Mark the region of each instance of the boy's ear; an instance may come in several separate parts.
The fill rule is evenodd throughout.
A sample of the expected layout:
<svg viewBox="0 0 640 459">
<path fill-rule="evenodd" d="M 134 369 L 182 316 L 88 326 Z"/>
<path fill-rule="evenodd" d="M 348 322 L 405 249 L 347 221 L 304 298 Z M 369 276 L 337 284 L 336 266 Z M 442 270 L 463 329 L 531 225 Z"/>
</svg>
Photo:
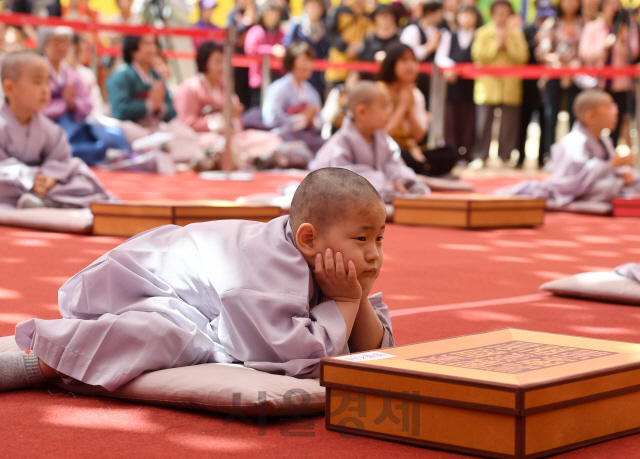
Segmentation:
<svg viewBox="0 0 640 459">
<path fill-rule="evenodd" d="M 366 111 L 367 106 L 368 105 L 360 103 L 362 104 L 358 104 L 354 109 L 354 114 L 353 112 L 354 118 L 356 117 L 360 118 L 364 115 Z"/>
<path fill-rule="evenodd" d="M 314 226 L 310 223 L 302 223 L 299 227 L 296 233 L 295 238 L 296 245 L 302 254 L 308 257 L 313 257 L 317 251 L 314 247 L 318 233 Z"/>
<path fill-rule="evenodd" d="M 5 94 L 9 94 L 13 92 L 14 83 L 12 80 L 8 79 L 2 81 L 2 86 Z"/>
<path fill-rule="evenodd" d="M 583 113 L 582 117 L 578 118 L 577 119 L 585 125 L 587 126 L 592 122 L 594 114 L 594 110 L 590 109 Z"/>
</svg>

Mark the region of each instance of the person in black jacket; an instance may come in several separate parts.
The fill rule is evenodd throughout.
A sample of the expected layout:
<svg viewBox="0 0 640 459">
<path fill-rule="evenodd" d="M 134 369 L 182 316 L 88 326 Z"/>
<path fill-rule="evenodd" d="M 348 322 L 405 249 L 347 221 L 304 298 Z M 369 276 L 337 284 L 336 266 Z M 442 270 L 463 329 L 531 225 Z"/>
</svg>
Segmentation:
<svg viewBox="0 0 640 459">
<path fill-rule="evenodd" d="M 454 70 L 444 70 L 444 76 L 448 83 L 447 97 L 445 117 L 445 141 L 460 154 L 460 160 L 468 163 L 470 159 L 470 152 L 475 142 L 475 129 L 471 128 L 476 125 L 476 107 L 473 99 L 474 81 L 469 79 L 460 79 L 458 73 Z M 444 31 L 436 55 L 435 62 L 439 67 L 446 68 L 462 63 L 471 63 L 471 48 L 477 27 L 479 27 L 477 10 L 471 5 L 461 5 L 456 15 L 456 32 Z"/>
<path fill-rule="evenodd" d="M 359 51 L 358 55 L 359 61 L 383 62 L 385 55 L 385 50 L 390 44 L 398 42 L 399 38 L 398 29 L 396 23 L 396 15 L 390 4 L 382 4 L 377 7 L 373 14 L 374 24 L 374 31 L 367 35 Z M 364 73 L 360 75 L 364 79 L 375 79 L 375 74 Z"/>
<path fill-rule="evenodd" d="M 522 168 L 525 158 L 525 148 L 528 126 L 536 114 L 538 119 L 541 133 L 544 132 L 545 121 L 544 108 L 542 102 L 542 96 L 538 87 L 538 80 L 532 79 L 522 79 L 523 91 L 523 95 L 519 134 L 519 138 L 517 146 L 519 154 L 516 166 Z M 551 6 L 551 1 L 537 1 L 538 9 L 535 22 L 526 25 L 523 30 L 529 49 L 530 55 L 528 64 L 538 64 L 534 50 L 538 44 L 536 38 L 540 25 L 548 18 L 556 15 L 555 10 Z M 544 152 L 543 137 L 541 134 L 538 150 L 538 162 L 541 168 L 544 164 L 545 159 Z"/>
</svg>

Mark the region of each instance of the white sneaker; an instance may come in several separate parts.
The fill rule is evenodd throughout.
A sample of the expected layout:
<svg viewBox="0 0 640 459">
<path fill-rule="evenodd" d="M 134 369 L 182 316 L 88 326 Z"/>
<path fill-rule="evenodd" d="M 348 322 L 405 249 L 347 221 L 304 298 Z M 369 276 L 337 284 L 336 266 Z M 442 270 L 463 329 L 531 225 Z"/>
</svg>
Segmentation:
<svg viewBox="0 0 640 459">
<path fill-rule="evenodd" d="M 17 202 L 17 209 L 41 208 L 46 207 L 42 199 L 31 193 L 25 193 L 20 196 Z"/>
<path fill-rule="evenodd" d="M 477 159 L 474 159 L 470 162 L 469 163 L 467 167 L 471 170 L 479 170 L 483 168 L 485 164 L 483 159 L 479 158 L 475 158 Z"/>
</svg>

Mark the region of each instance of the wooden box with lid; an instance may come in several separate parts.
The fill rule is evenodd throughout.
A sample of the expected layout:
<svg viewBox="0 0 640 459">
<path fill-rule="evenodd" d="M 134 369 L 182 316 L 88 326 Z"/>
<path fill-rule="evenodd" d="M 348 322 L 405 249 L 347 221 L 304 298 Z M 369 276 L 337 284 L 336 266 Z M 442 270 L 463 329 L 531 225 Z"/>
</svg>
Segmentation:
<svg viewBox="0 0 640 459">
<path fill-rule="evenodd" d="M 327 388 L 326 411 L 326 427 L 331 430 L 493 458 L 538 458 L 619 437 L 640 432 L 640 344 L 611 341 L 514 329 L 495 331 L 322 359 L 321 384 Z"/>
<path fill-rule="evenodd" d="M 97 203 L 91 204 L 91 210 L 94 215 L 93 230 L 93 235 L 125 236 L 129 237 L 150 229 L 167 224 L 174 224 L 184 226 L 193 223 L 225 219 L 242 219 L 266 222 L 281 215 L 280 207 L 271 206 L 246 204 L 238 204 L 232 201 L 151 201 L 147 202 Z"/>
<path fill-rule="evenodd" d="M 504 196 L 477 194 L 439 193 L 430 195 L 393 199 L 393 205 L 395 209 L 393 221 L 401 224 L 466 228 L 489 228 L 534 226 L 544 224 L 545 200 L 518 196 Z"/>
</svg>

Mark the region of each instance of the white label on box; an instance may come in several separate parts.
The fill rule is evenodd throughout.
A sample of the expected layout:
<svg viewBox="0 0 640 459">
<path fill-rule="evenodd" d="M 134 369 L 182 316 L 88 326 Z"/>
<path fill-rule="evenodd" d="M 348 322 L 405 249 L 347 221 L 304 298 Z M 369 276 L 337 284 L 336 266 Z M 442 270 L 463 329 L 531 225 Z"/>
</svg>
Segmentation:
<svg viewBox="0 0 640 459">
<path fill-rule="evenodd" d="M 375 351 L 371 351 L 373 352 L 368 352 L 364 353 L 348 355 L 339 357 L 336 357 L 337 359 L 355 362 L 384 359 L 389 358 L 393 358 L 397 356 Z"/>
</svg>

